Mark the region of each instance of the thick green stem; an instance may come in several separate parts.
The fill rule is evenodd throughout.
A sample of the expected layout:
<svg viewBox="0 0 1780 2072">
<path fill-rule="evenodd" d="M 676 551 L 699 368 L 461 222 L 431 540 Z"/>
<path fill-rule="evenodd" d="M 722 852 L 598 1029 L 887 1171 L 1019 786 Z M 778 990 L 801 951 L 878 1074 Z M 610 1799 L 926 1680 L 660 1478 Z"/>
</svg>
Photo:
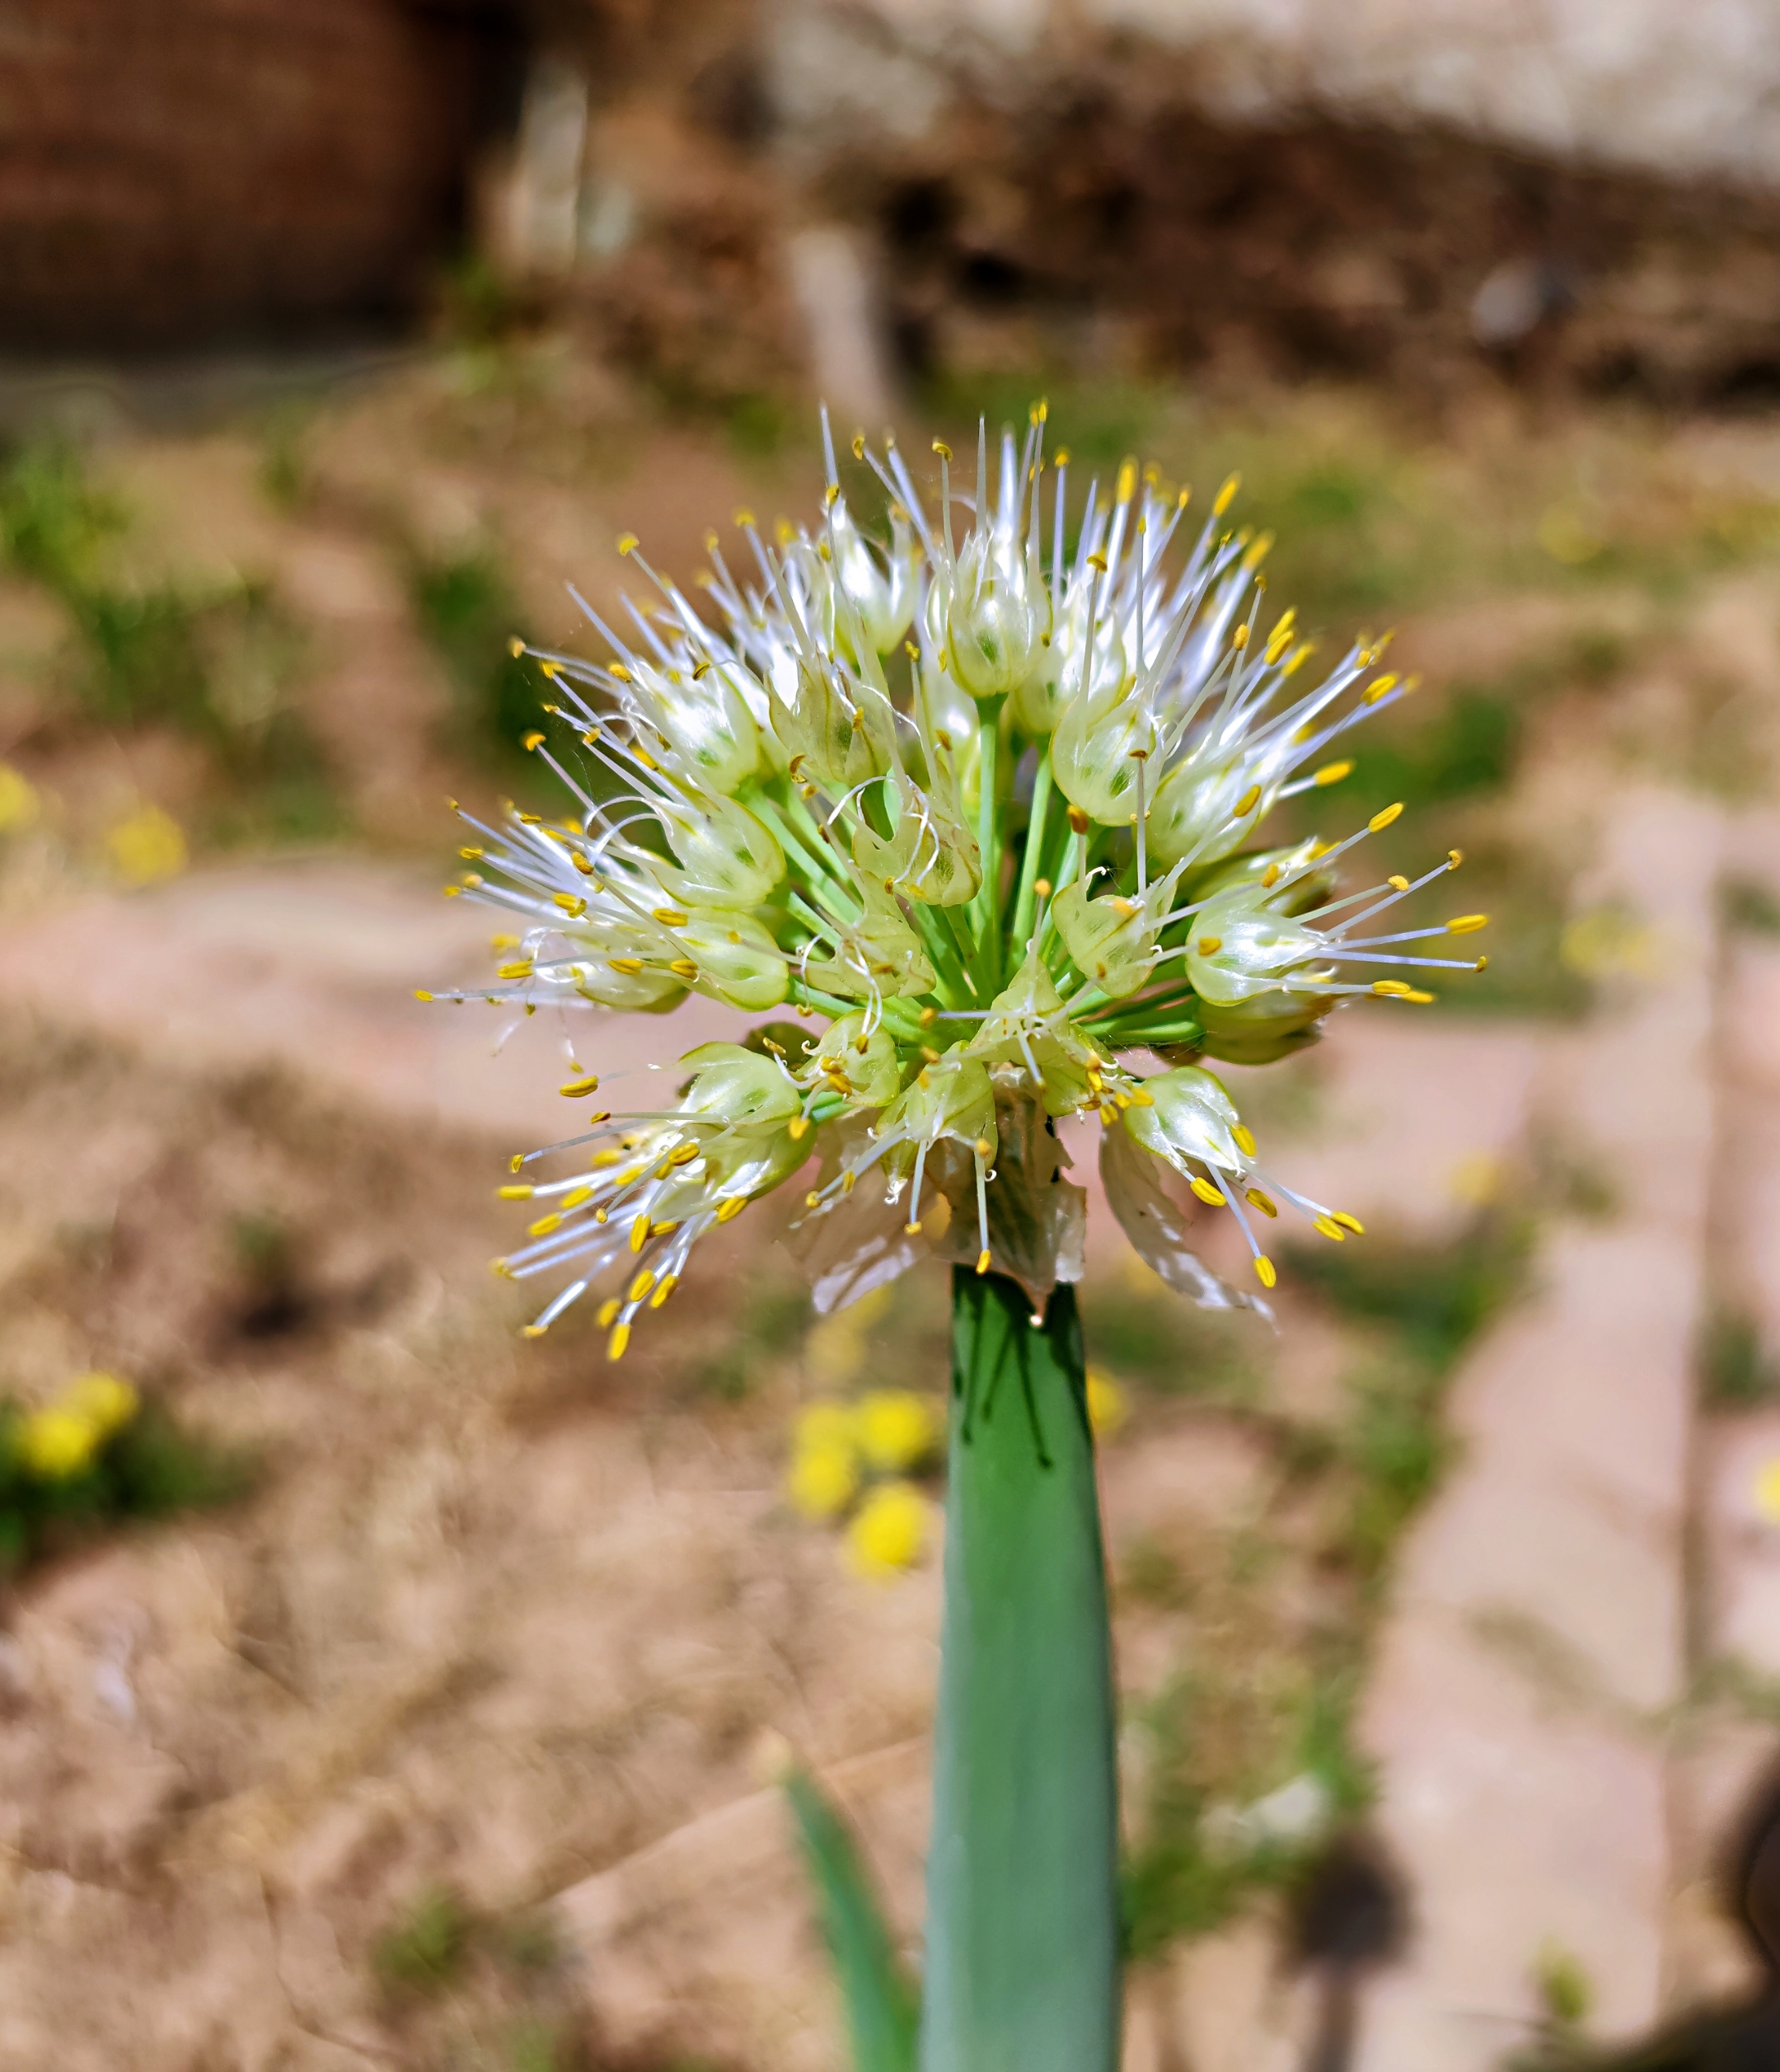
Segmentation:
<svg viewBox="0 0 1780 2072">
<path fill-rule="evenodd" d="M 1060 1286 L 1040 1326 L 1016 1282 L 954 1271 L 953 1392 L 941 1685 L 936 1725 L 920 2072 L 1116 2072 L 1119 2057 L 1120 1986 L 1114 1709 L 1105 1581 L 1080 1330 L 1071 1290 Z"/>
</svg>

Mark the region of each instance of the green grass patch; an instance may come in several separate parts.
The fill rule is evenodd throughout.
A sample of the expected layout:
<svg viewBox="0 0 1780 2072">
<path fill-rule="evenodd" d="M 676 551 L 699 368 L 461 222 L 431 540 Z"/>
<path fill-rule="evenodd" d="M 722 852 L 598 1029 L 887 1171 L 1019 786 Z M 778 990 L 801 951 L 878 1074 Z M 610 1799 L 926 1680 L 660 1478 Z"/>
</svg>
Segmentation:
<svg viewBox="0 0 1780 2072">
<path fill-rule="evenodd" d="M 300 636 L 264 584 L 241 579 L 195 587 L 165 579 L 140 584 L 118 579 L 110 568 L 113 551 L 130 532 L 131 518 L 121 502 L 91 485 L 78 456 L 65 444 L 49 443 L 18 448 L 0 462 L 0 560 L 18 574 L 44 586 L 66 607 L 73 631 L 59 672 L 71 705 L 90 720 L 110 729 L 166 726 L 204 744 L 224 780 L 213 832 L 222 839 L 303 838 L 339 832 L 343 820 L 324 757 L 285 694 L 302 660 Z"/>
<path fill-rule="evenodd" d="M 253 1462 L 187 1430 L 158 1405 L 144 1404 L 82 1451 L 77 1439 L 58 1463 L 51 1464 L 44 1453 L 43 1413 L 28 1413 L 12 1402 L 0 1402 L 0 1574 L 16 1573 L 135 1520 L 152 1521 L 228 1503 L 249 1491 L 255 1478 Z"/>
<path fill-rule="evenodd" d="M 1780 1368 L 1764 1347 L 1759 1327 L 1751 1315 L 1727 1306 L 1717 1310 L 1707 1318 L 1702 1330 L 1698 1357 L 1701 1395 L 1708 1407 L 1726 1409 L 1747 1409 L 1773 1401 L 1780 1392 Z"/>
<path fill-rule="evenodd" d="M 1139 1839 L 1127 1854 L 1122 1881 L 1127 1955 L 1134 1961 L 1155 1957 L 1176 1940 L 1214 1931 L 1258 1892 L 1295 1882 L 1326 1844 L 1330 1831 L 1369 1803 L 1372 1789 L 1369 1770 L 1354 1747 L 1351 1727 L 1355 1685 L 1351 1671 L 1314 1673 L 1299 1662 L 1258 1675 L 1252 1661 L 1220 1673 L 1202 1668 L 1174 1681 L 1144 1709 L 1136 1722 L 1151 1743 L 1150 1785 L 1132 1823 Z M 1281 1788 L 1314 1795 L 1320 1811 L 1299 1829 L 1277 1796 Z"/>
<path fill-rule="evenodd" d="M 460 1974 L 470 1952 L 472 1922 L 461 1900 L 448 1887 L 429 1887 L 410 1901 L 377 1942 L 372 1954 L 372 1969 L 384 1989 L 433 1997 L 447 1989 Z"/>
<path fill-rule="evenodd" d="M 536 767 L 522 745 L 526 736 L 542 726 L 549 687 L 533 662 L 510 652 L 522 616 L 505 570 L 494 550 L 485 546 L 454 556 L 411 563 L 410 593 L 420 628 L 443 661 L 456 695 L 457 745 L 471 752 L 495 752 L 511 778 Z"/>
</svg>

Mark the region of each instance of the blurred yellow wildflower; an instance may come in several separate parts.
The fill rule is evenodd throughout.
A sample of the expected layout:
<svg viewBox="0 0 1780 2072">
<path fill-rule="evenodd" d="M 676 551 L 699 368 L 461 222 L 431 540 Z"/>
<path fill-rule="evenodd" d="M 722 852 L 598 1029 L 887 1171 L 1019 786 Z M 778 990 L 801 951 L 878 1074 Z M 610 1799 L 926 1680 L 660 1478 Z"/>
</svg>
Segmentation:
<svg viewBox="0 0 1780 2072">
<path fill-rule="evenodd" d="M 867 1496 L 847 1530 L 849 1560 L 855 1573 L 869 1577 L 887 1578 L 916 1564 L 925 1548 L 930 1528 L 930 1506 L 919 1492 L 906 1482 L 893 1481 L 878 1485 Z"/>
<path fill-rule="evenodd" d="M 133 1419 L 140 1404 L 137 1391 L 129 1383 L 110 1373 L 95 1370 L 80 1376 L 64 1390 L 59 1406 L 87 1419 L 95 1427 L 101 1439 L 110 1436 Z"/>
<path fill-rule="evenodd" d="M 802 1447 L 796 1453 L 787 1478 L 787 1493 L 793 1505 L 805 1516 L 817 1520 L 835 1516 L 845 1510 L 857 1491 L 860 1479 L 857 1460 L 850 1445 L 827 1443 Z"/>
<path fill-rule="evenodd" d="M 112 827 L 105 839 L 115 874 L 129 886 L 139 887 L 180 874 L 188 861 L 187 841 L 177 822 L 159 808 L 149 803 Z"/>
<path fill-rule="evenodd" d="M 40 803 L 36 790 L 18 771 L 8 764 L 0 763 L 0 832 L 28 825 L 37 817 Z"/>
<path fill-rule="evenodd" d="M 1486 1207 L 1500 1199 L 1508 1177 L 1504 1162 L 1498 1156 L 1483 1150 L 1467 1154 L 1453 1169 L 1448 1179 L 1449 1190 L 1455 1199 L 1467 1207 Z"/>
<path fill-rule="evenodd" d="M 19 1451 L 28 1470 L 45 1479 L 67 1479 L 80 1473 L 89 1463 L 104 1436 L 90 1418 L 73 1409 L 57 1404 L 33 1412 L 23 1421 Z"/>
<path fill-rule="evenodd" d="M 850 1450 L 854 1443 L 855 1428 L 853 1415 L 847 1405 L 826 1398 L 809 1404 L 799 1409 L 793 1427 L 793 1442 L 795 1451 L 836 1448 Z"/>
<path fill-rule="evenodd" d="M 1127 1399 L 1122 1386 L 1103 1368 L 1089 1366 L 1086 1376 L 1086 1397 L 1088 1413 L 1091 1428 L 1097 1437 L 1109 1437 L 1122 1427 L 1130 1414 Z"/>
<path fill-rule="evenodd" d="M 860 1399 L 853 1415 L 858 1446 L 869 1465 L 880 1471 L 906 1473 L 927 1462 L 936 1451 L 944 1435 L 944 1418 L 935 1401 L 904 1389 L 870 1391 Z"/>
</svg>

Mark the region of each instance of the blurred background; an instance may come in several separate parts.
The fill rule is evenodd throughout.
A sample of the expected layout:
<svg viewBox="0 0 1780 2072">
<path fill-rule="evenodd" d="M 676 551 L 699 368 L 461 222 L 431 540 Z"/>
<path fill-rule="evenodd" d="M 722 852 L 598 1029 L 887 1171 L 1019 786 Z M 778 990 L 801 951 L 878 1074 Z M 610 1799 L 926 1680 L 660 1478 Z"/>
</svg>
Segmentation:
<svg viewBox="0 0 1780 2072">
<path fill-rule="evenodd" d="M 1341 1015 L 1319 1049 L 1232 1086 L 1279 1169 L 1366 1221 L 1366 1240 L 1287 1255 L 1278 1332 L 1188 1310 L 1123 1255 L 1102 1207 L 1086 1288 L 1124 1690 L 1132 2072 L 1468 2072 L 1593 2064 L 1780 2065 L 1764 1940 L 1780 1915 L 1763 1806 L 1780 1732 L 1780 21 L 1769 0 L 28 0 L 0 29 L 0 2063 L 67 2071 L 839 2072 L 838 2012 L 770 1770 L 787 1742 L 813 1762 L 857 1824 L 902 1936 L 916 1948 L 939 1589 L 930 1417 L 945 1380 L 945 1289 L 936 1272 L 822 1320 L 763 1216 L 742 1219 L 616 1370 L 577 1311 L 540 1343 L 485 1261 L 513 1243 L 506 1156 L 560 1133 L 560 1034 L 412 999 L 485 969 L 487 928 L 439 888 L 462 870 L 445 799 L 526 801 L 538 682 L 508 641 L 582 642 L 569 584 L 614 602 L 621 529 L 684 582 L 738 504 L 804 523 L 820 490 L 817 405 L 915 453 L 1048 396 L 1056 435 L 1095 468 L 1135 453 L 1206 492 L 1239 470 L 1246 522 L 1277 528 L 1271 593 L 1325 645 L 1388 628 L 1426 690 L 1373 729 L 1309 832 L 1408 799 L 1389 868 L 1466 851 L 1463 905 L 1492 913 L 1489 973 L 1427 1010 Z M 723 1018 L 693 1009 L 583 1046 L 634 1092 Z M 922 1506 L 873 1536 L 873 1494 L 908 1482 Z"/>
</svg>

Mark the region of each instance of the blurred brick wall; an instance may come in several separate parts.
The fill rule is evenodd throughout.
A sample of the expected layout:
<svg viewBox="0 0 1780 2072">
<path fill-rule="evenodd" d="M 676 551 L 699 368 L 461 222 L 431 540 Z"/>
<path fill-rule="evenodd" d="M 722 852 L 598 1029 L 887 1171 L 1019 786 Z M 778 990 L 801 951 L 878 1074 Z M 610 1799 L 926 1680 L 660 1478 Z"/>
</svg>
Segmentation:
<svg viewBox="0 0 1780 2072">
<path fill-rule="evenodd" d="M 259 338 L 394 316 L 410 307 L 461 223 L 466 172 L 478 139 L 502 115 L 514 38 L 494 7 L 382 0 L 0 0 L 0 350 L 141 349 Z"/>
</svg>

